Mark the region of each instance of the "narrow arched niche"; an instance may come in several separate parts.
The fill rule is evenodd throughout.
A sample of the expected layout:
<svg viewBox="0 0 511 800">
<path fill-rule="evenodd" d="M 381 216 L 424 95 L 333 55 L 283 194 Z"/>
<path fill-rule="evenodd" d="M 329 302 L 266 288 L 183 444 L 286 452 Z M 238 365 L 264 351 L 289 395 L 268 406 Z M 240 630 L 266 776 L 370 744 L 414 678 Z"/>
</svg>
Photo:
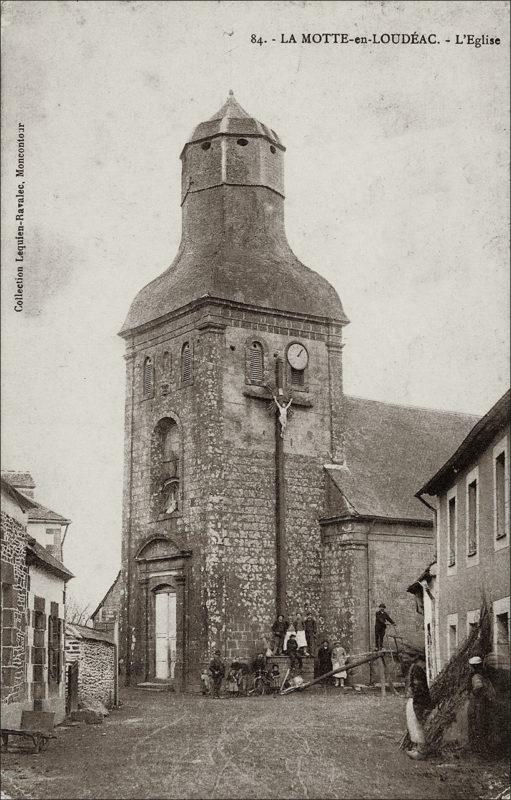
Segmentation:
<svg viewBox="0 0 511 800">
<path fill-rule="evenodd" d="M 150 466 L 151 472 L 151 502 L 152 518 L 157 519 L 174 515 L 181 513 L 182 508 L 182 439 L 180 426 L 177 420 L 172 417 L 166 417 L 159 420 L 154 429 L 152 438 Z"/>
</svg>

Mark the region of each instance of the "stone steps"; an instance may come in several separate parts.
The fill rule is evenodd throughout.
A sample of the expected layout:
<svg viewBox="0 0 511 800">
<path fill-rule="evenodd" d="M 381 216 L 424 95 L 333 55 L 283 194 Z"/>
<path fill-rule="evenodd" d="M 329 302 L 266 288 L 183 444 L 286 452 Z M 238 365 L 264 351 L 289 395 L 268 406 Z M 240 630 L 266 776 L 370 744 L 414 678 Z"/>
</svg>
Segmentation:
<svg viewBox="0 0 511 800">
<path fill-rule="evenodd" d="M 137 684 L 136 688 L 147 691 L 155 692 L 159 692 L 174 691 L 174 687 L 173 682 L 163 681 L 148 681 L 146 682 L 142 682 Z"/>
</svg>

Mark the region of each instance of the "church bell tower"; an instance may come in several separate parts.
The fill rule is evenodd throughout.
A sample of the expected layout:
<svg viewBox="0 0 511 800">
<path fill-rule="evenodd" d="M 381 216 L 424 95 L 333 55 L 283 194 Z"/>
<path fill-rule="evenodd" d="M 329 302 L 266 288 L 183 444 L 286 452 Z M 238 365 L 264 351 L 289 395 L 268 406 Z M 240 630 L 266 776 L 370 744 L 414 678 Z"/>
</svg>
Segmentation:
<svg viewBox="0 0 511 800">
<path fill-rule="evenodd" d="M 217 647 L 226 659 L 249 659 L 269 632 L 276 612 L 292 614 L 310 608 L 319 614 L 321 601 L 320 531 L 318 521 L 325 504 L 325 465 L 343 463 L 341 328 L 348 322 L 334 287 L 296 258 L 287 241 L 284 224 L 284 147 L 277 134 L 245 112 L 230 93 L 223 107 L 209 120 L 198 125 L 182 150 L 182 240 L 171 267 L 141 290 L 132 304 L 121 334 L 126 342 L 127 373 L 123 539 L 124 598 L 122 632 L 128 681 L 164 680 L 180 688 L 197 686 L 200 670 Z"/>
</svg>

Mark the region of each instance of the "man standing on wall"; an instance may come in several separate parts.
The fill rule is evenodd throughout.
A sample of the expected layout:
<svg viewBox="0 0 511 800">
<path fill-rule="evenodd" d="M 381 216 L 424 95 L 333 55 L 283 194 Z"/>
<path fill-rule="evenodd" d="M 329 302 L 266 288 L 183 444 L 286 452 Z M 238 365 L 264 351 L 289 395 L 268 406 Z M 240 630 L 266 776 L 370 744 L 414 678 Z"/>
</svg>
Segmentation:
<svg viewBox="0 0 511 800">
<path fill-rule="evenodd" d="M 381 603 L 379 606 L 375 616 L 375 649 L 379 650 L 383 649 L 383 640 L 385 635 L 387 623 L 395 626 L 395 623 L 387 613 L 385 604 Z"/>
</svg>

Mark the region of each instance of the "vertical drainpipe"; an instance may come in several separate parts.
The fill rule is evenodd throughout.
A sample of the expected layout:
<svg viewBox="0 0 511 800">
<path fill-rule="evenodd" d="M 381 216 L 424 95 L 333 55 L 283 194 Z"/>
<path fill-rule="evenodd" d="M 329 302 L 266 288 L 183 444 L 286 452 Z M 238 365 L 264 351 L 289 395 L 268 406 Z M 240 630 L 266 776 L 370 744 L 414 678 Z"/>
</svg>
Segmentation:
<svg viewBox="0 0 511 800">
<path fill-rule="evenodd" d="M 436 674 L 441 670 L 440 655 L 439 647 L 440 643 L 439 637 L 438 618 L 440 591 L 440 583 L 439 579 L 440 571 L 437 565 L 436 584 L 436 596 L 434 600 L 434 631 L 435 635 L 434 646 Z M 431 511 L 433 512 L 434 520 L 434 526 L 436 539 L 435 550 L 435 559 L 438 566 L 439 564 L 439 550 L 440 546 L 439 537 L 439 508 L 432 505 L 425 500 L 420 491 L 415 495 L 417 499 Z M 427 650 L 426 634 L 425 636 L 425 649 Z"/>
</svg>

